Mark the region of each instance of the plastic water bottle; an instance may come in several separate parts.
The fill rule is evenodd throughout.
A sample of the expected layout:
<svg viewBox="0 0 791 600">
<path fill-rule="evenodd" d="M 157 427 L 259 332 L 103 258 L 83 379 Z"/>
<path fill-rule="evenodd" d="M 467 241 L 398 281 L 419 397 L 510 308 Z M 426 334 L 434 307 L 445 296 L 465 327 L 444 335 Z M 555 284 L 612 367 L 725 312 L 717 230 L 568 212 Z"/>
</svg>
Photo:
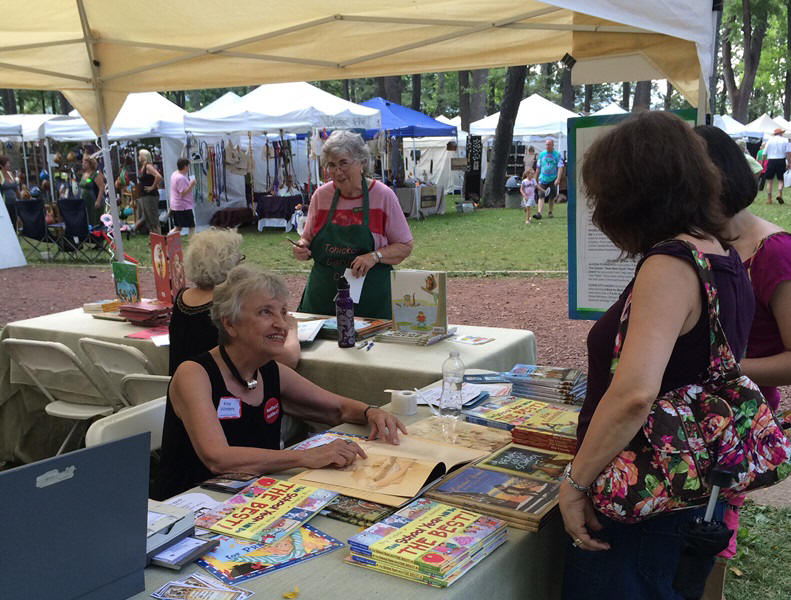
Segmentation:
<svg viewBox="0 0 791 600">
<path fill-rule="evenodd" d="M 350 294 L 348 281 L 343 277 L 339 277 L 337 284 L 337 294 L 335 298 L 336 316 L 338 339 L 338 345 L 342 348 L 349 348 L 354 346 L 356 341 L 356 334 L 354 324 L 354 304 Z"/>
<path fill-rule="evenodd" d="M 451 351 L 448 358 L 444 362 L 442 368 L 443 377 L 442 392 L 439 408 L 440 416 L 452 422 L 453 426 L 460 419 L 462 407 L 462 395 L 461 390 L 465 368 L 464 364 L 460 358 L 458 351 Z"/>
</svg>

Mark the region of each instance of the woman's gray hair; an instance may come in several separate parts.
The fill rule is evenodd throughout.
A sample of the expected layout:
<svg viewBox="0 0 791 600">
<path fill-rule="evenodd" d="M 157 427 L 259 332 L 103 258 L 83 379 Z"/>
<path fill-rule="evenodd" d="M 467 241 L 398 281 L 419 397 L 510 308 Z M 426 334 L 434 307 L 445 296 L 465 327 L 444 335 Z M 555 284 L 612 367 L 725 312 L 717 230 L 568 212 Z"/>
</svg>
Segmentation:
<svg viewBox="0 0 791 600">
<path fill-rule="evenodd" d="M 241 250 L 242 237 L 236 230 L 226 229 L 210 228 L 195 235 L 188 245 L 184 258 L 184 265 L 186 277 L 201 289 L 210 289 L 223 282 L 231 269 L 240 263 L 242 257 Z"/>
<path fill-rule="evenodd" d="M 322 145 L 321 156 L 322 165 L 330 161 L 330 157 L 336 157 L 342 154 L 348 154 L 352 159 L 361 162 L 363 174 L 369 174 L 369 169 L 371 161 L 370 151 L 360 135 L 346 130 L 335 130 Z"/>
<path fill-rule="evenodd" d="M 138 153 L 138 157 L 142 157 L 144 161 L 142 161 L 144 164 L 151 163 L 153 164 L 153 160 L 152 155 L 150 151 L 144 148 L 141 148 Z"/>
<path fill-rule="evenodd" d="M 218 331 L 218 344 L 226 344 L 231 340 L 222 322 L 224 318 L 234 324 L 240 320 L 243 301 L 254 292 L 263 292 L 271 298 L 286 302 L 288 298 L 288 290 L 283 279 L 279 276 L 252 265 L 238 265 L 229 272 L 225 281 L 215 288 L 213 294 L 213 303 L 211 309 L 211 319 Z"/>
</svg>

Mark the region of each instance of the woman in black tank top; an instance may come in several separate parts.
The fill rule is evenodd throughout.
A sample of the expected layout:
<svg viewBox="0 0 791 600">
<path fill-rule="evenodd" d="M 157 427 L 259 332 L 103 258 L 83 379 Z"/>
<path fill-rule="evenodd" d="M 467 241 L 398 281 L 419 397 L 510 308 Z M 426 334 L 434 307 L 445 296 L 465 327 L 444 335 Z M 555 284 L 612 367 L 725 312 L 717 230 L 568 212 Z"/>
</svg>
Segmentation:
<svg viewBox="0 0 791 600">
<path fill-rule="evenodd" d="M 381 438 L 398 444 L 398 431 L 407 432 L 398 419 L 381 409 L 323 390 L 289 368 L 272 360 L 273 354 L 283 346 L 287 333 L 287 290 L 281 278 L 251 266 L 239 265 L 230 271 L 225 282 L 215 288 L 211 315 L 218 332 L 219 345 L 208 352 L 182 363 L 174 374 L 169 387 L 163 432 L 161 469 L 151 491 L 151 498 L 163 499 L 191 488 L 215 474 L 234 472 L 255 475 L 275 472 L 295 467 L 321 468 L 327 466 L 345 467 L 365 453 L 357 444 L 341 441 L 306 450 L 280 450 L 280 425 L 284 404 L 291 415 L 336 425 L 344 422 L 370 425 L 370 439 Z"/>
</svg>

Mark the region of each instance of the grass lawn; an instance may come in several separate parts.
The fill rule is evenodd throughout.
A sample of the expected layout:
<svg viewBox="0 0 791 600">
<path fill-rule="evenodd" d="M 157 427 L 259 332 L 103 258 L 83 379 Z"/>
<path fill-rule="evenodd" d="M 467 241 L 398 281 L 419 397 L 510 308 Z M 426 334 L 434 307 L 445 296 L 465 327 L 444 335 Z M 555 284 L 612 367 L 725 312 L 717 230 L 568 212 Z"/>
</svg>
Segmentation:
<svg viewBox="0 0 791 600">
<path fill-rule="evenodd" d="M 482 274 L 486 272 L 510 271 L 555 272 L 561 274 L 567 272 L 567 204 L 556 205 L 553 219 L 546 218 L 525 226 L 523 209 L 481 209 L 469 214 L 460 214 L 455 212 L 455 197 L 450 197 L 447 203 L 447 214 L 430 217 L 422 221 L 410 220 L 409 224 L 414 238 L 413 254 L 401 265 L 406 268 L 442 270 L 452 273 Z M 248 260 L 268 269 L 280 271 L 299 271 L 309 269 L 309 263 L 300 263 L 292 258 L 290 246 L 283 238 L 287 236 L 297 239 L 296 233 L 285 234 L 282 230 L 270 228 L 261 233 L 252 225 L 240 230 L 244 238 L 243 251 Z M 766 205 L 762 195 L 751 208 L 756 214 L 791 231 L 791 199 L 787 205 Z M 151 263 L 147 236 L 138 235 L 124 241 L 125 252 L 147 266 Z M 186 235 L 182 239 L 185 246 L 190 242 Z"/>
</svg>

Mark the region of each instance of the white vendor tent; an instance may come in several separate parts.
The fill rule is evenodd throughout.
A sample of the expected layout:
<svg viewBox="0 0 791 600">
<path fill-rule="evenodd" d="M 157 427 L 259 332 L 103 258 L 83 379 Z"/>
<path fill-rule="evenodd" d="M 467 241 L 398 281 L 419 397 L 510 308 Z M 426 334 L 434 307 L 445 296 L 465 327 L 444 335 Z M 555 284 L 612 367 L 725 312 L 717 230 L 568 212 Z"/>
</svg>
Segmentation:
<svg viewBox="0 0 791 600">
<path fill-rule="evenodd" d="M 400 4 L 379 0 L 306 0 L 296 3 L 263 3 L 258 0 L 237 0 L 230 11 L 227 3 L 199 0 L 190 3 L 188 26 L 174 28 L 173 23 L 184 23 L 184 5 L 140 0 L 132 7 L 102 0 L 53 0 L 29 2 L 14 0 L 5 7 L 7 26 L 0 51 L 0 79 L 5 87 L 62 91 L 101 139 L 104 152 L 108 152 L 106 136 L 127 95 L 132 92 L 191 89 L 295 81 L 365 77 L 541 63 L 559 60 L 568 53 L 577 61 L 572 73 L 572 84 L 665 78 L 702 113 L 706 104 L 706 85 L 712 69 L 716 20 L 710 1 L 656 0 L 648 4 L 625 0 L 487 0 L 414 1 Z M 110 209 L 115 213 L 115 191 L 110 187 Z M 120 230 L 113 235 L 122 253 Z"/>
<path fill-rule="evenodd" d="M 721 115 L 714 115 L 713 120 L 713 125 L 723 130 L 731 137 L 740 138 L 748 134 L 746 126 L 730 116 L 725 114 Z"/>
<path fill-rule="evenodd" d="M 783 116 L 779 115 L 778 116 L 772 117 L 772 120 L 779 124 L 783 129 L 787 130 L 791 129 L 791 122 L 787 120 L 783 117 Z"/>
<path fill-rule="evenodd" d="M 784 128 L 765 113 L 759 117 L 744 126 L 746 131 L 751 133 L 756 132 L 760 132 L 764 137 L 772 135 L 776 129 L 782 129 Z"/>
<path fill-rule="evenodd" d="M 226 114 L 230 107 L 236 105 L 239 101 L 241 97 L 232 91 L 229 91 L 201 109 L 190 114 L 194 116 L 209 117 L 218 114 Z"/>
<path fill-rule="evenodd" d="M 380 114 L 378 110 L 363 107 L 335 96 L 305 82 L 286 83 L 262 85 L 240 98 L 237 103 L 228 105 L 226 109 L 204 116 L 195 113 L 187 115 L 184 120 L 184 128 L 192 134 L 206 135 L 235 132 L 262 131 L 276 132 L 281 129 L 291 132 L 308 132 L 311 128 L 344 129 L 378 129 L 380 122 Z"/>
<path fill-rule="evenodd" d="M 591 112 L 591 116 L 614 115 L 623 114 L 629 112 L 624 109 L 618 104 L 613 102 L 592 113 Z"/>
<path fill-rule="evenodd" d="M 567 132 L 567 120 L 580 115 L 557 105 L 537 94 L 533 94 L 520 102 L 514 126 L 513 137 L 526 143 L 533 142 L 538 142 L 545 138 L 550 137 L 556 141 L 558 151 L 566 150 Z M 470 124 L 470 135 L 494 136 L 499 119 L 500 113 L 498 112 Z"/>
<path fill-rule="evenodd" d="M 43 123 L 56 118 L 62 118 L 62 115 L 50 114 L 9 114 L 0 116 L 0 136 L 16 136 L 21 135 L 22 141 L 34 141 L 39 139 L 39 128 Z M 15 133 L 6 133 L 7 127 L 21 128 L 21 134 Z"/>
<path fill-rule="evenodd" d="M 414 138 L 404 138 L 403 142 L 405 150 L 416 149 L 421 153 L 416 165 L 412 158 L 411 152 L 405 151 L 407 162 L 407 169 L 422 179 L 424 172 L 428 175 L 427 179 L 433 183 L 444 188 L 446 193 L 452 193 L 456 190 L 460 190 L 463 182 L 463 170 L 451 170 L 451 158 L 466 156 L 466 148 L 467 132 L 461 131 L 461 118 L 458 116 L 451 118 L 441 115 L 435 120 L 457 127 L 457 136 L 449 136 Z M 448 144 L 456 144 L 456 150 L 448 150 Z"/>
</svg>

